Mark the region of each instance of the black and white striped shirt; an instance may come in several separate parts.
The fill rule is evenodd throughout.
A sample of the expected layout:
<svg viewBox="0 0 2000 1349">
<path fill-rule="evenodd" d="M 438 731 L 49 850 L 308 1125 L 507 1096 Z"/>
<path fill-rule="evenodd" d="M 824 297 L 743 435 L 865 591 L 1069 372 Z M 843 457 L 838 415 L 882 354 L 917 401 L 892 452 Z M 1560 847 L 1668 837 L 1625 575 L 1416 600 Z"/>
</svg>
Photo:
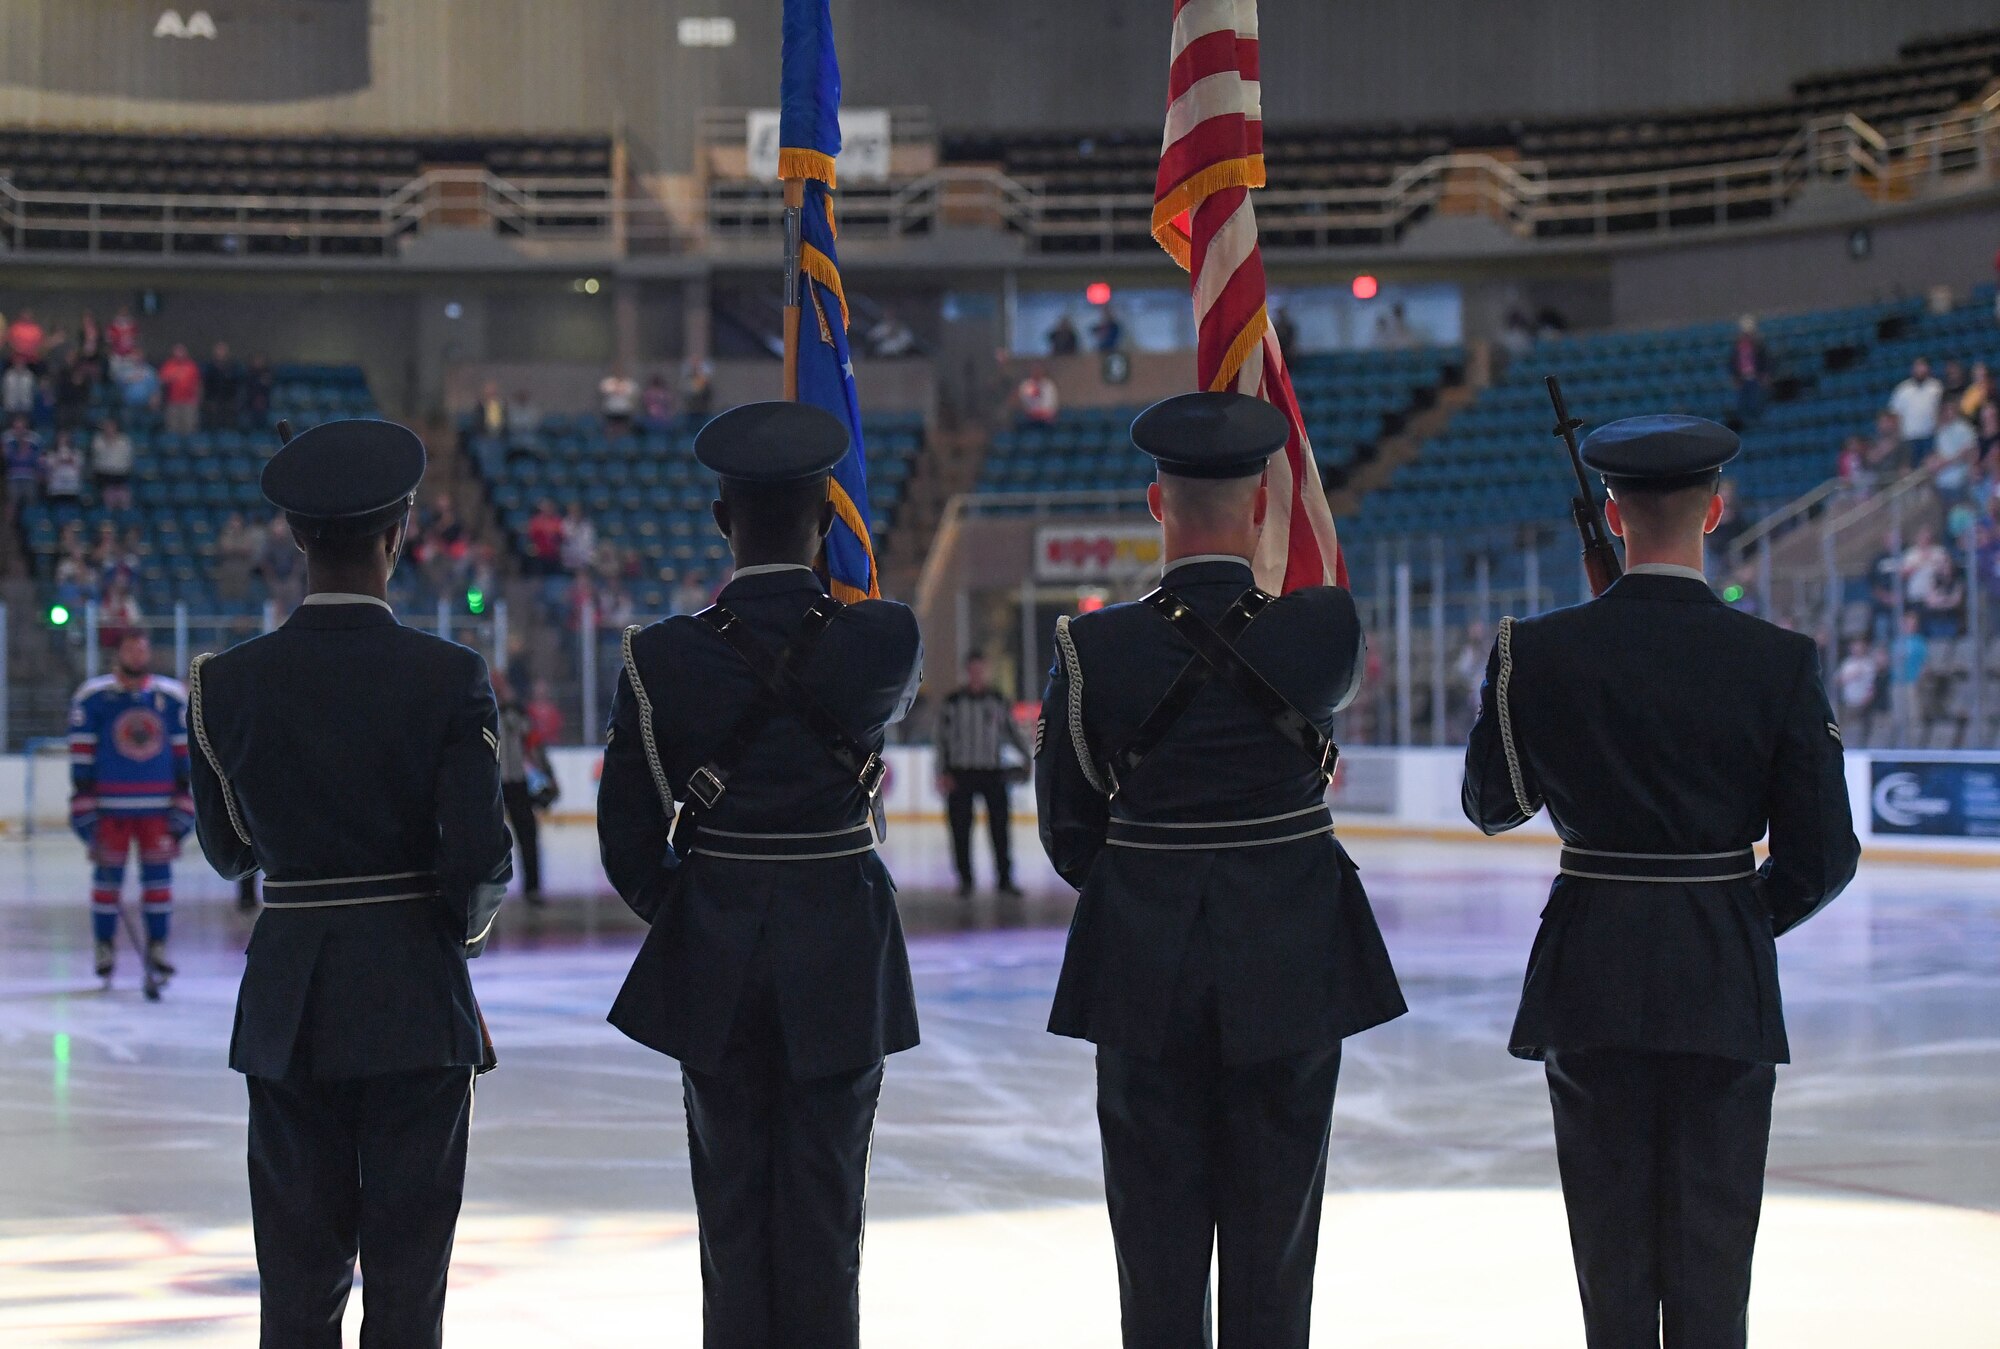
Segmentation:
<svg viewBox="0 0 2000 1349">
<path fill-rule="evenodd" d="M 1023 764 L 1031 757 L 1014 722 L 1009 702 L 998 692 L 989 688 L 978 693 L 963 687 L 947 697 L 939 712 L 936 733 L 939 772 L 997 770 L 1010 766 L 1002 760 L 1002 744 L 1010 744 L 1020 753 Z"/>
</svg>

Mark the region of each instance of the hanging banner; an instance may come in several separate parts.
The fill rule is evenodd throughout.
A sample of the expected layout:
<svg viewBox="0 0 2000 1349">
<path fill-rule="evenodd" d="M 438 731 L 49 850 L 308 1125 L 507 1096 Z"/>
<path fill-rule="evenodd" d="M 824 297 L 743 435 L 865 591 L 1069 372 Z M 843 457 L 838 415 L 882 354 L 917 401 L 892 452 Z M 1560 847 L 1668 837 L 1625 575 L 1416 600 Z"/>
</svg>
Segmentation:
<svg viewBox="0 0 2000 1349">
<path fill-rule="evenodd" d="M 891 124 L 888 109 L 840 109 L 838 116 L 841 137 L 840 150 L 835 160 L 838 186 L 889 180 L 891 167 Z M 773 109 L 750 109 L 746 119 L 746 141 L 749 176 L 756 181 L 772 181 L 778 177 L 780 138 L 780 111 Z"/>
</svg>

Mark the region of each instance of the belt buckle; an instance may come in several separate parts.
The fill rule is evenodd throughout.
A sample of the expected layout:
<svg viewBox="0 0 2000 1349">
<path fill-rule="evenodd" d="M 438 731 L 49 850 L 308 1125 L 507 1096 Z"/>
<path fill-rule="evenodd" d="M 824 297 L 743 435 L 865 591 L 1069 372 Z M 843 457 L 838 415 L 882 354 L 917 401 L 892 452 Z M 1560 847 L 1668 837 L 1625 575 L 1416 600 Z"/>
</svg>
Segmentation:
<svg viewBox="0 0 2000 1349">
<path fill-rule="evenodd" d="M 726 783 L 709 766 L 705 765 L 696 770 L 690 777 L 688 783 L 688 792 L 704 809 L 713 810 L 726 792 Z"/>
<path fill-rule="evenodd" d="M 886 775 L 886 764 L 879 753 L 871 753 L 864 763 L 858 776 L 858 780 L 871 800 L 878 795 Z"/>
<path fill-rule="evenodd" d="M 1319 771 L 1330 784 L 1336 772 L 1339 755 L 1338 745 L 1329 739 L 1321 753 Z"/>
</svg>

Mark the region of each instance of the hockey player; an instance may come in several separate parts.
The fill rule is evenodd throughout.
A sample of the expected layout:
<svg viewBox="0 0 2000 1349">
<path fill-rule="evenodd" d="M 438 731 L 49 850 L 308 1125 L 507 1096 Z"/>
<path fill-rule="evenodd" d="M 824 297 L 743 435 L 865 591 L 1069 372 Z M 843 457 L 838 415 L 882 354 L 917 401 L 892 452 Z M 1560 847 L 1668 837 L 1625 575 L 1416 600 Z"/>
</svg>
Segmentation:
<svg viewBox="0 0 2000 1349">
<path fill-rule="evenodd" d="M 193 823 L 185 688 L 180 682 L 151 673 L 151 643 L 143 632 L 131 631 L 118 643 L 114 672 L 86 681 L 77 691 L 70 709 L 71 824 L 93 859 L 92 914 L 96 974 L 108 980 L 114 970 L 121 893 L 128 856 L 136 843 L 139 853 L 147 961 L 157 979 L 170 977 L 175 972 L 166 955 L 171 909 L 171 864 Z"/>
</svg>

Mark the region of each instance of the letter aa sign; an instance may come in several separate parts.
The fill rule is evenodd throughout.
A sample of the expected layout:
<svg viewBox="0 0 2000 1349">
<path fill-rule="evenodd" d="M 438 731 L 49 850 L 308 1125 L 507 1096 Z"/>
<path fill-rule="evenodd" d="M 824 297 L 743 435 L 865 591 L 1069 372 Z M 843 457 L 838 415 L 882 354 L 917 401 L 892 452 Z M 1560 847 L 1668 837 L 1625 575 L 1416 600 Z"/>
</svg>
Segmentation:
<svg viewBox="0 0 2000 1349">
<path fill-rule="evenodd" d="M 216 23 L 206 10 L 195 10 L 184 20 L 176 10 L 170 8 L 164 11 L 156 22 L 153 32 L 154 38 L 208 39 L 212 40 L 218 37 Z"/>
</svg>

